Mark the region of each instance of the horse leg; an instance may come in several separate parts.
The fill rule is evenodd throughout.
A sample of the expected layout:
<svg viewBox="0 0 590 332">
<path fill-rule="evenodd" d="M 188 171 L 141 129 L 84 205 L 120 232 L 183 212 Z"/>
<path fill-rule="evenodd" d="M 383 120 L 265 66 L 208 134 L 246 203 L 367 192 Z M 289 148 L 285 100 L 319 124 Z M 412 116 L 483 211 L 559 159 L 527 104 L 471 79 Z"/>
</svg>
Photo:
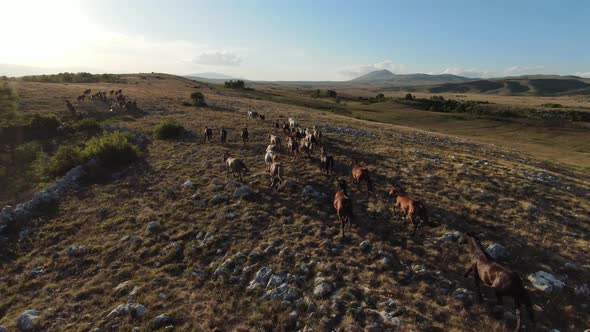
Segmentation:
<svg viewBox="0 0 590 332">
<path fill-rule="evenodd" d="M 410 214 L 409 213 L 408 218 L 410 222 L 413 226 L 414 227 L 413 234 L 412 236 L 415 237 L 416 235 L 417 230 L 417 226 L 412 215 Z"/>
<path fill-rule="evenodd" d="M 521 305 L 520 300 L 519 298 L 515 296 L 514 299 L 515 305 L 516 323 L 515 332 L 517 332 L 520 330 L 521 320 Z"/>
<path fill-rule="evenodd" d="M 496 296 L 498 303 L 498 305 L 503 305 L 503 299 L 501 294 L 497 291 L 496 292 Z"/>
<path fill-rule="evenodd" d="M 481 289 L 479 274 L 478 274 L 477 270 L 474 270 L 474 281 L 480 302 L 483 302 L 483 297 Z"/>
<path fill-rule="evenodd" d="M 464 278 L 467 278 L 468 277 L 470 273 L 474 271 L 474 265 L 472 265 L 474 264 L 470 265 L 464 274 Z"/>
</svg>

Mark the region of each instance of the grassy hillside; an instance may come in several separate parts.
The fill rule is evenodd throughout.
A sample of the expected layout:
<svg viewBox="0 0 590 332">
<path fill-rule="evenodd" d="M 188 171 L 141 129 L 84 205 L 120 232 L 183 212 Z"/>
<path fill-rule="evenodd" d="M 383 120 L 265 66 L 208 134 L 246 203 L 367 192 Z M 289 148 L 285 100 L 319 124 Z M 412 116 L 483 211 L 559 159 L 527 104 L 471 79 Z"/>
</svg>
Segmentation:
<svg viewBox="0 0 590 332">
<path fill-rule="evenodd" d="M 92 181 L 63 197 L 57 213 L 38 219 L 23 236 L 11 237 L 0 253 L 0 325 L 12 332 L 21 313 L 28 309 L 40 310 L 42 331 L 129 330 L 154 331 L 173 325 L 175 330 L 306 330 L 313 331 L 346 330 L 503 331 L 514 325 L 512 300 L 506 298 L 504 307 L 495 306 L 495 296 L 488 290 L 484 303 L 456 297 L 458 287 L 474 290 L 473 281 L 463 277 L 469 258 L 466 248 L 455 240 L 447 241 L 441 238 L 454 232 L 474 231 L 487 243 L 501 243 L 510 253 L 502 260 L 522 276 L 532 296 L 540 330 L 580 331 L 590 325 L 587 310 L 589 299 L 573 291 L 590 279 L 590 244 L 587 212 L 590 208 L 590 178 L 586 172 L 557 163 L 548 163 L 506 147 L 483 144 L 476 140 L 434 134 L 406 126 L 411 114 L 414 122 L 451 127 L 464 121 L 444 114 L 408 109 L 393 112 L 384 102 L 348 108 L 333 101 L 312 99 L 296 90 L 237 91 L 168 76 L 124 76 L 126 83 L 50 84 L 20 82 L 17 88 L 21 110 L 64 113 L 62 98 L 76 95 L 85 89 L 120 89 L 143 105 L 146 116 L 118 119 L 118 124 L 149 135 L 157 124 L 172 118 L 194 134 L 174 140 L 152 140 L 141 160 L 98 181 Z M 293 116 L 305 127 L 322 126 L 327 150 L 335 156 L 338 175 L 349 180 L 349 162 L 352 157 L 370 169 L 376 189 L 370 197 L 350 186 L 356 220 L 346 239 L 341 239 L 332 204 L 334 181 L 318 171 L 318 153 L 309 158 L 280 157 L 293 189 L 278 193 L 271 191 L 262 159 L 270 132 L 280 133 L 273 125 Z M 410 237 L 410 228 L 394 215 L 385 191 L 392 180 L 428 205 L 433 221 L 415 238 Z M 227 175 L 220 159 L 224 151 L 242 159 L 251 170 L 243 182 L 256 191 L 251 198 L 235 198 L 236 180 Z M 549 295 L 532 287 L 526 276 L 539 270 L 550 272 L 567 283 L 563 290 Z M 196 90 L 203 93 L 209 106 L 197 108 L 183 105 Z M 128 301 L 144 306 L 144 314 L 111 312 Z M 249 287 L 256 274 L 269 270 L 274 274 L 267 286 Z M 214 129 L 214 143 L 205 143 L 200 135 L 206 125 Z M 238 138 L 240 129 L 247 126 L 252 140 L 244 147 Z M 220 145 L 217 133 L 221 126 L 229 131 L 229 143 Z M 246 118 L 250 107 L 267 116 L 265 121 Z M 331 104 L 340 111 L 319 110 L 314 102 Z M 379 118 L 396 124 L 359 120 L 355 115 Z M 314 293 L 319 284 L 330 289 L 322 297 Z M 181 188 L 187 180 L 194 185 Z"/>
<path fill-rule="evenodd" d="M 428 92 L 437 93 L 484 93 L 491 94 L 520 95 L 524 94 L 528 95 L 543 96 L 559 95 L 586 94 L 590 93 L 590 84 L 580 79 L 554 78 L 518 78 L 514 79 L 501 79 L 483 80 L 460 83 L 448 83 L 426 88 Z"/>
</svg>

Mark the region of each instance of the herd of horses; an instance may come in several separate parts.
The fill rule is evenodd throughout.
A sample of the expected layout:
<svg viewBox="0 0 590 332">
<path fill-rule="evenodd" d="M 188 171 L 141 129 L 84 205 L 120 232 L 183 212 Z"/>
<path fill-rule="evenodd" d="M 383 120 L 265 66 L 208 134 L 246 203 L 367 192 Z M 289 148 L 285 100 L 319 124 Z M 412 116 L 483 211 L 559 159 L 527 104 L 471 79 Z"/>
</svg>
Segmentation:
<svg viewBox="0 0 590 332">
<path fill-rule="evenodd" d="M 99 91 L 92 94 L 92 89 L 85 89 L 82 94 L 76 97 L 77 104 L 82 104 L 86 99 L 100 101 L 106 103 L 109 107 L 109 112 L 114 112 L 135 111 L 139 110 L 136 100 L 131 100 L 126 96 L 124 95 L 122 90 L 110 90 L 107 94 L 107 91 Z M 74 105 L 68 100 L 65 101 L 67 110 L 76 118 L 80 118 L 83 116 L 76 109 Z"/>
<path fill-rule="evenodd" d="M 499 305 L 503 304 L 502 296 L 511 296 L 514 300 L 516 311 L 516 331 L 520 331 L 521 323 L 521 304 L 526 306 L 533 328 L 535 324 L 535 319 L 530 298 L 519 275 L 506 266 L 499 263 L 490 256 L 483 247 L 479 239 L 472 232 L 466 232 L 459 242 L 463 244 L 467 243 L 471 257 L 470 265 L 464 275 L 466 279 L 472 273 L 474 277 L 474 281 L 479 299 L 483 300 L 480 283 L 494 289 Z M 280 124 L 278 120 L 275 124 L 275 129 L 281 129 L 287 142 L 286 150 L 294 161 L 299 154 L 306 154 L 309 158 L 316 149 L 320 149 L 319 168 L 335 181 L 337 189 L 334 195 L 333 205 L 340 225 L 341 238 L 345 238 L 345 231 L 351 227 L 352 220 L 355 216 L 353 210 L 353 201 L 348 192 L 348 185 L 346 180 L 334 175 L 335 163 L 335 158 L 327 152 L 320 129 L 316 126 L 309 128 L 302 128 L 294 118 L 290 117 L 287 122 Z M 413 238 L 424 224 L 429 224 L 429 214 L 426 205 L 421 201 L 401 193 L 399 188 L 392 184 L 388 188 L 387 194 L 394 202 L 393 209 L 394 215 L 398 215 L 398 209 L 405 221 L 413 226 Z M 279 154 L 282 149 L 282 139 L 280 135 L 268 133 L 269 144 L 264 155 L 265 171 L 270 175 L 270 189 L 278 191 L 285 190 L 284 168 L 279 159 Z M 363 184 L 366 184 L 366 193 L 368 199 L 373 189 L 370 170 L 358 164 L 355 160 L 351 160 L 351 180 L 360 192 Z M 228 176 L 232 175 L 242 181 L 244 175 L 248 173 L 249 169 L 241 159 L 230 156 L 229 152 L 224 152 L 223 158 Z M 243 128 L 240 136 L 244 146 L 249 140 L 249 133 L 247 128 Z M 248 113 L 248 118 L 265 120 L 264 116 L 251 109 Z M 206 126 L 204 132 L 205 141 L 211 142 L 213 131 Z M 227 143 L 227 130 L 221 127 L 220 134 L 221 143 Z"/>
<path fill-rule="evenodd" d="M 488 254 L 475 234 L 468 232 L 461 237 L 460 244 L 467 244 L 471 259 L 469 266 L 464 275 L 466 279 L 472 273 L 479 300 L 483 301 L 481 287 L 482 283 L 494 290 L 499 305 L 503 304 L 502 296 L 509 296 L 513 298 L 516 309 L 516 331 L 520 331 L 521 323 L 521 304 L 526 306 L 533 328 L 535 324 L 535 319 L 530 298 L 519 275 L 506 266 L 497 262 Z M 336 186 L 333 205 L 340 224 L 341 237 L 345 238 L 345 231 L 350 229 L 354 217 L 353 206 L 353 201 L 348 192 L 348 184 L 346 180 L 335 175 L 335 158 L 327 152 L 326 146 L 323 141 L 321 130 L 316 126 L 309 128 L 302 128 L 294 118 L 290 117 L 286 122 L 274 124 L 275 129 L 281 129 L 287 143 L 286 152 L 295 160 L 299 154 L 303 154 L 310 157 L 315 150 L 319 149 L 319 167 L 321 172 L 334 179 Z M 405 221 L 413 226 L 413 238 L 424 224 L 429 224 L 429 215 L 427 207 L 422 201 L 400 193 L 400 189 L 392 184 L 386 193 L 394 202 L 393 209 L 394 215 L 398 215 L 398 209 Z M 284 168 L 279 159 L 279 155 L 283 148 L 283 138 L 275 133 L 268 133 L 269 144 L 264 154 L 265 170 L 270 175 L 270 189 L 278 191 L 284 190 Z M 366 185 L 367 199 L 373 191 L 373 186 L 371 172 L 353 159 L 350 164 L 351 168 L 351 182 L 361 191 L 362 184 Z M 250 170 L 242 160 L 231 156 L 225 151 L 223 158 L 228 176 L 232 175 L 241 181 Z M 205 127 L 204 136 L 206 142 L 213 142 L 213 132 L 211 128 Z M 249 140 L 248 128 L 243 128 L 240 135 L 243 145 L 247 144 Z M 264 116 L 251 109 L 248 113 L 248 118 L 265 120 Z M 227 143 L 227 131 L 224 127 L 219 130 L 221 144 Z"/>
</svg>

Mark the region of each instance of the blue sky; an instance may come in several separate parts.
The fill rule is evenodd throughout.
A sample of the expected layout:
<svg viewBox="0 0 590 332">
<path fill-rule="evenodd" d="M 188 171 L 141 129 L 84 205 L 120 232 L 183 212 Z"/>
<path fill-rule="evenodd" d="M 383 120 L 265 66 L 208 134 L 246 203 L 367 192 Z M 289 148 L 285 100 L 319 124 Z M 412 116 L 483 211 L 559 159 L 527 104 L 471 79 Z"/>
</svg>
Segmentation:
<svg viewBox="0 0 590 332">
<path fill-rule="evenodd" d="M 15 28 L 14 50 L 0 56 L 0 62 L 37 67 L 72 68 L 119 72 L 154 71 L 181 74 L 201 72 L 218 72 L 253 79 L 280 80 L 343 80 L 377 69 L 388 69 L 397 73 L 450 73 L 475 77 L 518 75 L 534 73 L 590 75 L 590 1 L 347 1 L 223 1 L 88 0 L 84 1 L 57 0 L 52 6 L 37 11 L 38 19 L 30 21 L 31 10 L 46 1 L 23 0 L 18 2 L 7 2 L 9 23 L 26 22 L 32 26 L 30 33 Z M 35 44 L 35 38 L 45 47 L 46 56 L 32 55 L 30 43 Z M 49 28 L 46 36 L 41 32 Z"/>
</svg>

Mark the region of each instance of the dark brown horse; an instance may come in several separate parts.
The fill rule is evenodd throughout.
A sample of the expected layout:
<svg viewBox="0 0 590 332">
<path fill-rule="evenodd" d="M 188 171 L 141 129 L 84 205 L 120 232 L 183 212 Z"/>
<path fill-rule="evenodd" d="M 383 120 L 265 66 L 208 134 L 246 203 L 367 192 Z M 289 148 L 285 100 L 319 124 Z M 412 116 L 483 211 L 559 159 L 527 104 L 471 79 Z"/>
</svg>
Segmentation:
<svg viewBox="0 0 590 332">
<path fill-rule="evenodd" d="M 226 143 L 227 139 L 227 131 L 223 128 L 221 128 L 220 133 L 220 137 L 221 143 Z"/>
<path fill-rule="evenodd" d="M 246 143 L 249 139 L 249 133 L 247 128 L 244 128 L 241 133 L 241 135 L 240 135 L 244 145 L 246 144 Z"/>
<path fill-rule="evenodd" d="M 334 201 L 333 205 L 336 210 L 337 214 L 341 227 L 341 236 L 344 237 L 344 232 L 346 227 L 350 228 L 350 225 L 353 215 L 352 203 L 347 193 L 347 185 L 345 180 L 341 179 L 337 179 L 337 183 L 340 189 L 335 193 Z"/>
<path fill-rule="evenodd" d="M 532 303 L 520 277 L 509 268 L 498 263 L 487 253 L 480 243 L 478 238 L 468 231 L 464 236 L 464 240 L 467 242 L 471 256 L 471 263 L 464 275 L 467 278 L 471 272 L 474 274 L 474 281 L 480 301 L 483 300 L 480 284 L 481 281 L 487 286 L 492 288 L 495 292 L 499 305 L 503 304 L 502 296 L 510 296 L 514 298 L 516 313 L 516 326 L 515 331 L 519 331 L 521 323 L 521 303 L 526 306 L 533 328 L 535 325 L 535 319 L 532 307 Z"/>
<path fill-rule="evenodd" d="M 211 142 L 212 140 L 212 130 L 206 126 L 204 130 L 204 137 L 206 142 Z"/>
<path fill-rule="evenodd" d="M 321 148 L 320 159 L 320 169 L 323 173 L 324 170 L 328 176 L 334 173 L 334 164 L 335 164 L 333 156 L 327 154 L 324 148 Z"/>
</svg>

